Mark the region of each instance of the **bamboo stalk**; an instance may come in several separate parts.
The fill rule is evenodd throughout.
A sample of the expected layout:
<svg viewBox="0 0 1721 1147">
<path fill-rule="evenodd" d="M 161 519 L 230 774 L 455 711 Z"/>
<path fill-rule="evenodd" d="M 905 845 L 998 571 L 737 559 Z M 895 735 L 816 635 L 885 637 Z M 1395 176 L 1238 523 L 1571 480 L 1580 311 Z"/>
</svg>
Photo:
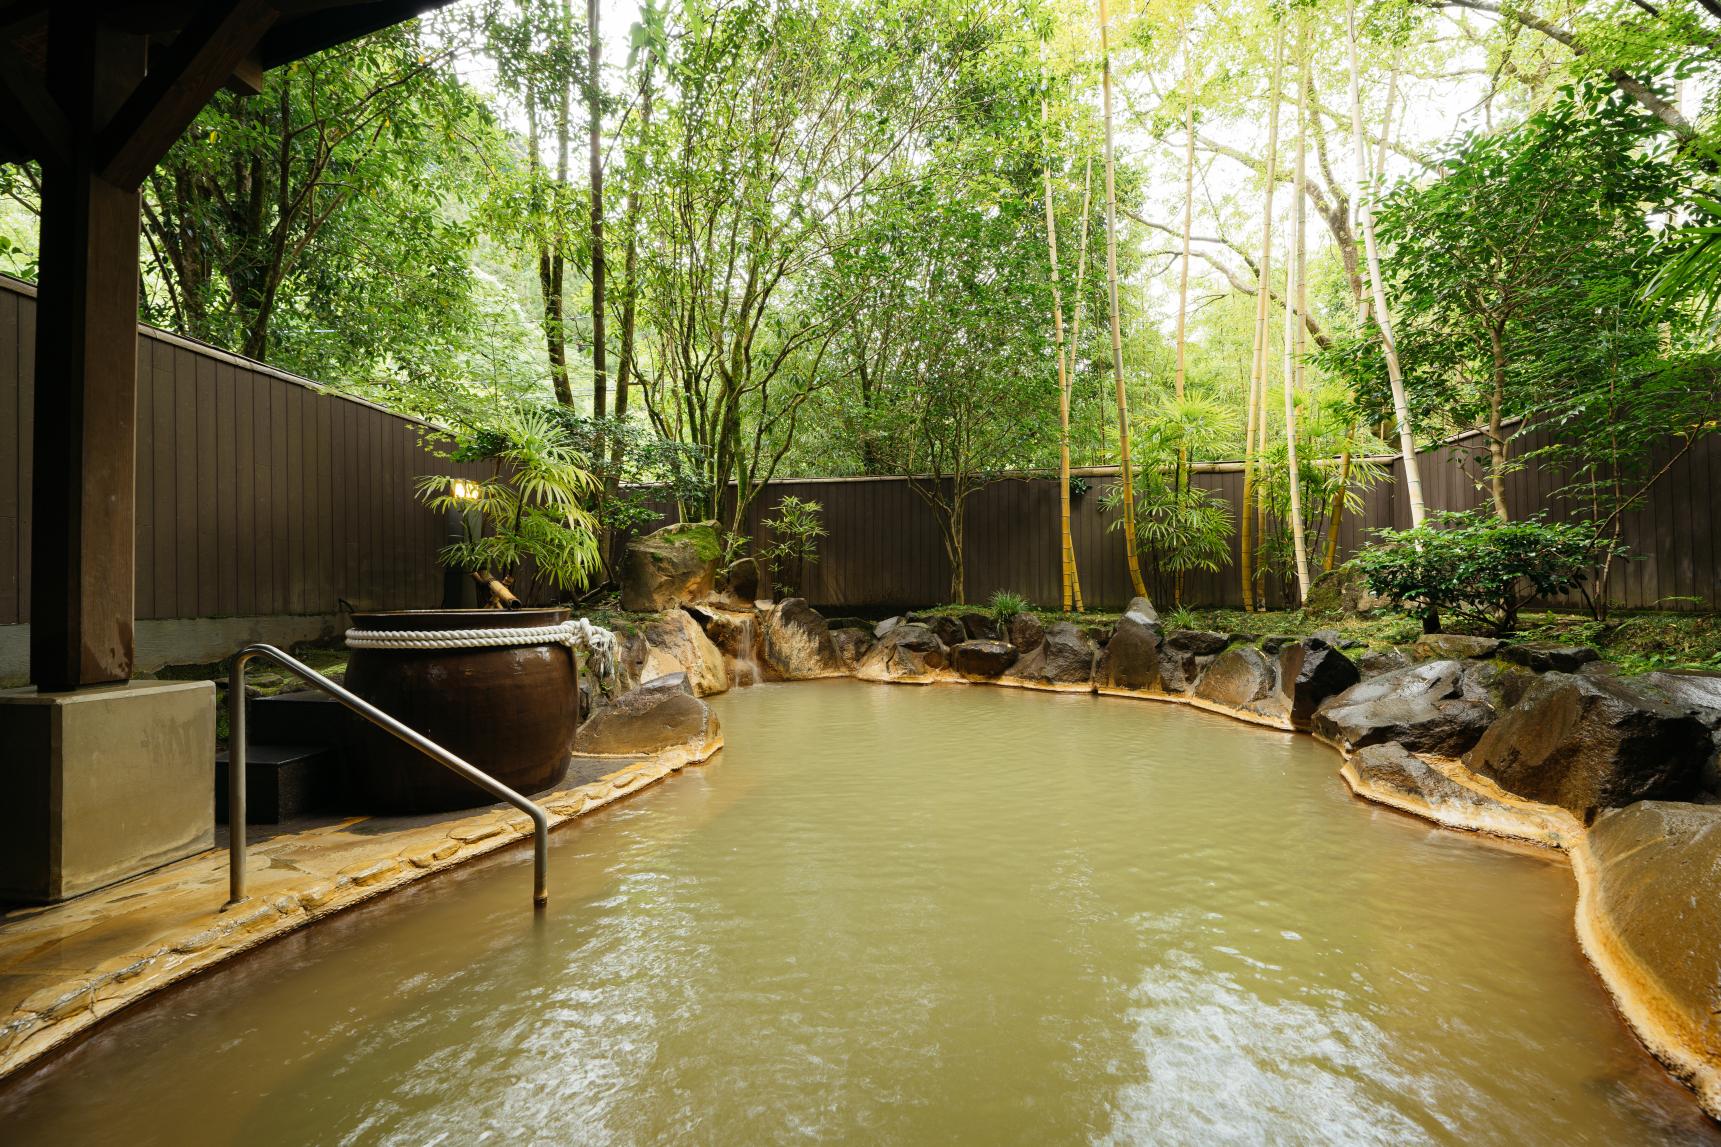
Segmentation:
<svg viewBox="0 0 1721 1147">
<path fill-rule="evenodd" d="M 1070 374 L 1066 360 L 1061 295 L 1059 257 L 1056 232 L 1050 152 L 1047 128 L 1049 116 L 1044 63 L 1045 46 L 1042 40 L 1040 48 L 1042 67 L 1042 95 L 1040 104 L 1043 146 L 1047 149 L 1043 159 L 1046 234 L 1048 244 L 1053 305 L 1053 323 L 1060 392 L 1060 493 L 1061 587 L 1062 609 L 1068 613 L 1079 598 L 1079 578 L 1076 566 L 1071 527 L 1070 474 Z"/>
<path fill-rule="evenodd" d="M 1185 161 L 1185 199 L 1182 226 L 1182 245 L 1175 341 L 1174 397 L 1180 406 L 1185 395 L 1187 315 L 1191 256 L 1195 143 L 1193 116 L 1195 89 L 1193 62 L 1190 55 L 1189 24 L 1186 18 L 1182 31 L 1185 98 L 1184 121 L 1186 136 Z M 1181 498 L 1187 487 L 1188 443 L 1180 438 L 1174 485 L 1175 493 Z M 1181 606 L 1185 571 L 1178 569 L 1174 582 L 1174 602 Z"/>
<path fill-rule="evenodd" d="M 1290 521 L 1300 600 L 1306 601 L 1311 584 L 1304 521 L 1301 512 L 1301 486 L 1298 462 L 1295 396 L 1302 376 L 1305 327 L 1301 319 L 1306 310 L 1306 206 L 1307 98 L 1309 82 L 1306 17 L 1300 10 L 1297 19 L 1298 91 L 1292 249 L 1287 269 L 1295 284 L 1287 283 L 1283 389 Z"/>
<path fill-rule="evenodd" d="M 1260 265 L 1253 352 L 1247 402 L 1242 499 L 1240 509 L 1240 569 L 1244 610 L 1251 611 L 1257 608 L 1254 591 L 1254 550 L 1259 493 L 1255 482 L 1256 437 L 1258 433 L 1264 443 L 1266 418 L 1263 404 L 1268 347 L 1269 298 L 1271 281 L 1272 211 L 1275 191 L 1279 109 L 1283 61 L 1283 24 L 1276 22 L 1271 77 Z"/>
<path fill-rule="evenodd" d="M 1140 571 L 1131 461 L 1127 395 L 1122 366 L 1121 339 L 1117 278 L 1112 76 L 1109 49 L 1109 16 L 1107 0 L 1099 0 L 1099 17 L 1102 52 L 1102 81 L 1105 157 L 1104 167 L 1106 200 L 1108 297 L 1112 359 L 1118 415 L 1119 449 L 1126 559 L 1133 591 L 1136 596 L 1147 596 Z"/>
</svg>

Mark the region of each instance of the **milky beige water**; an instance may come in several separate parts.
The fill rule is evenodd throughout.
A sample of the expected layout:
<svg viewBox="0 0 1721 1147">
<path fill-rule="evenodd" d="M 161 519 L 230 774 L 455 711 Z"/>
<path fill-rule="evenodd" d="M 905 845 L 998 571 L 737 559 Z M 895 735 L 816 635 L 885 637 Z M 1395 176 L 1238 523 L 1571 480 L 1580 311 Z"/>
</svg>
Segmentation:
<svg viewBox="0 0 1721 1147">
<path fill-rule="evenodd" d="M 137 1009 L 77 1048 L 0 1089 L 0 1140 L 7 1144 L 656 1143 L 746 1144 L 801 1140 L 865 1143 L 1715 1143 L 1715 1130 L 1624 1030 L 1572 939 L 1573 880 L 1563 862 L 1443 831 L 1351 799 L 1334 774 L 1338 758 L 1313 742 L 1170 706 L 1009 690 L 829 683 L 754 688 L 716 699 L 729 742 L 718 759 L 556 836 L 549 913 L 532 920 L 524 849 L 321 924 Z"/>
</svg>

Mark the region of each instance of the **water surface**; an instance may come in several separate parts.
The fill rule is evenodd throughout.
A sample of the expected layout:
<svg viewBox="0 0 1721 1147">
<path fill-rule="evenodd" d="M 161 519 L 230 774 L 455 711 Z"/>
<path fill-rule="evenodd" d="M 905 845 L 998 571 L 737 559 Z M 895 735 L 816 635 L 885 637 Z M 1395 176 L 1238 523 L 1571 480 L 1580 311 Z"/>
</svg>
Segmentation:
<svg viewBox="0 0 1721 1147">
<path fill-rule="evenodd" d="M 1348 797 L 1331 752 L 1304 739 L 1169 705 L 1000 689 L 882 686 L 845 681 L 757 687 L 715 699 L 729 745 L 714 761 L 555 835 L 550 910 L 535 922 L 528 908 L 529 850 L 518 849 L 318 925 L 134 1010 L 74 1049 L 0 1089 L 0 1139 L 9 1144 L 650 1143 L 749 1144 L 801 1140 L 871 1143 L 1721 1143 L 1721 1137 L 1624 1029 L 1572 939 L 1573 878 L 1562 860 L 1438 829 Z"/>
</svg>

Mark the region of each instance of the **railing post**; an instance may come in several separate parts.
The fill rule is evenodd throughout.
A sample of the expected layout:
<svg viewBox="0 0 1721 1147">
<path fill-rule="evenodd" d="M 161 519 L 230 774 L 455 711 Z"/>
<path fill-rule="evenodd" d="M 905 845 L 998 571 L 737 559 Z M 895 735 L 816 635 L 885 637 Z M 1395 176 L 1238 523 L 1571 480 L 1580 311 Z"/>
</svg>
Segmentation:
<svg viewBox="0 0 1721 1147">
<path fill-rule="evenodd" d="M 246 665 L 251 655 L 248 650 L 242 650 L 232 659 L 229 680 L 228 704 L 229 726 L 228 815 L 230 834 L 229 864 L 230 874 L 230 895 L 227 905 L 232 906 L 245 899 L 247 847 L 247 749 L 245 675 Z"/>
</svg>

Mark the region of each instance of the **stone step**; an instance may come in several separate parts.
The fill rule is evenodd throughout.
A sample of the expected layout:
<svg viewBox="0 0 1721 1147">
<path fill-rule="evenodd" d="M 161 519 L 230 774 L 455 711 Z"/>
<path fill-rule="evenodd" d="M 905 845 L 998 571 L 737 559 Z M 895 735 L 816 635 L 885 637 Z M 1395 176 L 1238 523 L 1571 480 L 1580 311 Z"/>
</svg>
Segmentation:
<svg viewBox="0 0 1721 1147">
<path fill-rule="evenodd" d="M 350 723 L 357 719 L 333 698 L 312 689 L 253 699 L 248 704 L 247 717 L 249 738 L 253 744 L 324 746 L 339 753 L 344 743 Z"/>
<path fill-rule="evenodd" d="M 342 772 L 339 752 L 323 746 L 261 743 L 252 740 L 247 753 L 247 824 L 275 824 L 336 809 L 342 794 Z M 227 823 L 228 753 L 224 750 L 217 754 L 214 781 L 214 798 L 218 823 Z"/>
</svg>

